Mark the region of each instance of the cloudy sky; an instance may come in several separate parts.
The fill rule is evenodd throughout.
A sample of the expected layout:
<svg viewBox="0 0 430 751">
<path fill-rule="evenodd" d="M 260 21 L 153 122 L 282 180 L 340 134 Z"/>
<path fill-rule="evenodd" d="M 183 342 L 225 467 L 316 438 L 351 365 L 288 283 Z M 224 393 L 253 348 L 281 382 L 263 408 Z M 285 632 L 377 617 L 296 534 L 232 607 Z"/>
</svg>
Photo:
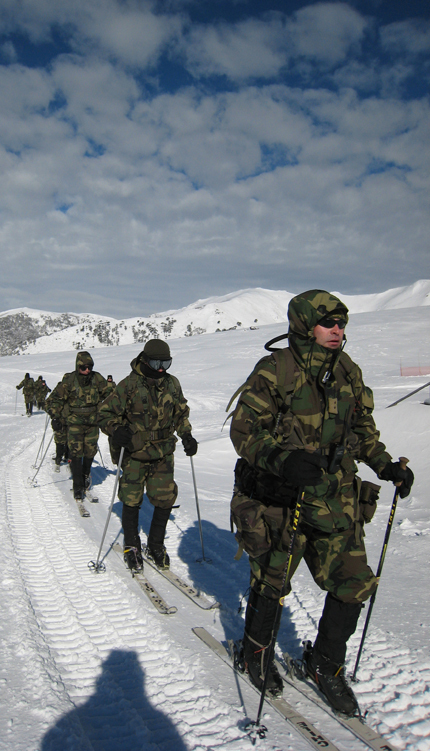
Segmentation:
<svg viewBox="0 0 430 751">
<path fill-rule="evenodd" d="M 292 0 L 0 0 L 0 254 L 0 311 L 23 306 L 55 311 L 91 312 L 122 318 L 178 308 L 205 297 L 257 286 L 294 292 L 318 286 L 350 294 L 380 291 L 430 277 L 429 147 L 430 11 L 429 0 L 354 0 L 327 2 Z"/>
</svg>

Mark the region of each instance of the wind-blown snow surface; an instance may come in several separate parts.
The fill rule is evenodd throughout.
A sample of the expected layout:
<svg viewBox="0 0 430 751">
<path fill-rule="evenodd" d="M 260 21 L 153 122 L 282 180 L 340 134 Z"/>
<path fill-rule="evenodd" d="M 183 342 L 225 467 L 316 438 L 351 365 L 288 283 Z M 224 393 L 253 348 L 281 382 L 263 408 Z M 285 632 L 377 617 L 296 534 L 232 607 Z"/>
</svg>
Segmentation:
<svg viewBox="0 0 430 751">
<path fill-rule="evenodd" d="M 65 467 L 54 474 L 51 447 L 33 485 L 29 481 L 45 427 L 45 414 L 36 412 L 30 419 L 23 416 L 23 394 L 15 390 L 25 371 L 44 376 L 51 389 L 74 364 L 74 351 L 1 358 L 0 363 L 0 455 L 1 497 L 0 516 L 1 666 L 0 749 L 11 751 L 122 751 L 126 748 L 149 751 L 247 751 L 252 746 L 244 730 L 245 718 L 255 719 L 259 699 L 191 633 L 192 625 L 205 626 L 221 640 L 242 635 L 243 620 L 237 609 L 249 582 L 246 556 L 235 562 L 236 544 L 228 521 L 235 456 L 224 423 L 226 402 L 264 353 L 263 342 L 285 331 L 285 323 L 244 331 L 239 330 L 169 341 L 173 355 L 172 372 L 179 377 L 191 408 L 191 421 L 200 448 L 194 462 L 198 487 L 205 554 L 212 562 L 195 562 L 202 555 L 190 465 L 179 442 L 176 454 L 176 477 L 179 487 L 178 505 L 169 521 L 167 544 L 174 569 L 221 604 L 220 610 L 202 611 L 152 571 L 148 575 L 177 611 L 176 615 L 160 616 L 127 573 L 119 557 L 108 549 L 113 541 L 121 541 L 120 504 L 115 501 L 104 547 L 106 574 L 93 574 L 86 564 L 96 558 L 113 491 L 114 475 L 104 435 L 99 441 L 105 467 L 97 456 L 92 477 L 101 503 L 90 506 L 91 518 L 81 519 L 70 491 L 71 484 Z M 366 381 L 375 391 L 376 420 L 392 456 L 407 455 L 416 478 L 411 496 L 399 503 L 355 689 L 371 724 L 400 750 L 426 751 L 430 750 L 430 603 L 428 577 L 430 467 L 428 460 L 430 406 L 421 404 L 429 395 L 428 387 L 390 410 L 386 406 L 426 382 L 426 377 L 400 378 L 399 360 L 429 362 L 430 307 L 411 308 L 353 315 L 347 328 L 349 353 L 361 364 Z M 301 639 L 314 638 L 324 598 L 302 564 L 293 580 L 293 594 L 287 599 L 278 640 L 281 648 L 299 656 Z M 270 707 L 263 716 L 270 733 L 258 746 L 271 751 L 303 751 L 308 747 Z M 376 517 L 366 528 L 369 562 L 377 568 L 393 494 L 393 485 L 384 482 Z M 127 372 L 139 346 L 98 349 L 94 354 L 97 370 L 119 381 Z M 327 716 L 302 700 L 299 707 L 342 751 L 359 751 L 365 747 Z M 352 670 L 365 617 L 350 642 L 347 669 Z M 151 509 L 145 498 L 140 517 L 143 540 L 150 524 Z M 362 477 L 377 480 L 372 472 L 363 466 Z"/>
</svg>

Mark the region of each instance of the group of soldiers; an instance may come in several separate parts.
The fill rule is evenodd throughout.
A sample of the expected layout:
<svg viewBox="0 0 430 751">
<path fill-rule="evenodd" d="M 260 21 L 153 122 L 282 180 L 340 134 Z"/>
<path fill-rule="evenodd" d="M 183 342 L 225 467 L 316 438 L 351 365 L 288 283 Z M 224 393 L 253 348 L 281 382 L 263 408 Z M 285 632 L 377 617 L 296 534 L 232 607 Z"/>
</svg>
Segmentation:
<svg viewBox="0 0 430 751">
<path fill-rule="evenodd" d="M 244 662 L 251 681 L 261 690 L 267 673 L 266 689 L 273 694 L 282 692 L 282 681 L 274 661 L 268 659 L 279 625 L 279 603 L 291 590 L 291 578 L 303 557 L 317 585 L 327 593 L 315 643 L 306 654 L 306 670 L 335 710 L 351 716 L 358 712 L 357 701 L 343 674 L 347 641 L 354 632 L 364 602 L 374 593 L 379 582 L 367 564 L 363 524 L 371 520 L 381 486 L 360 480 L 356 462 L 363 462 L 372 468 L 379 479 L 394 482 L 402 499 L 410 493 L 414 478 L 412 471 L 401 462 L 394 462 L 381 441 L 373 417 L 373 395 L 365 385 L 359 368 L 344 351 L 348 309 L 340 299 L 323 290 L 310 290 L 294 297 L 288 307 L 289 329 L 287 347 L 278 349 L 265 345 L 270 354 L 260 360 L 244 384 L 237 391 L 230 436 L 238 456 L 231 510 L 240 547 L 248 553 L 251 573 L 243 643 Z M 131 363 L 131 373 L 116 386 L 93 370 L 94 362 L 89 352 L 77 353 L 75 371 L 66 374 L 47 399 L 46 409 L 51 417 L 57 445 L 56 465 L 67 450 L 71 465 L 74 497 L 82 499 L 97 448 L 99 429 L 108 435 L 112 458 L 123 467 L 118 492 L 122 505 L 125 563 L 135 572 L 143 569 L 138 519 L 144 491 L 154 508 L 146 552 L 161 569 L 170 566 L 164 543 L 167 522 L 178 491 L 174 478 L 174 453 L 178 435 L 188 456 L 197 453 L 197 440 L 192 436 L 188 405 L 177 378 L 167 372 L 173 362 L 168 344 L 160 339 L 149 340 L 142 351 Z"/>
<path fill-rule="evenodd" d="M 52 390 L 47 385 L 41 374 L 35 382 L 28 372 L 26 373 L 24 379 L 16 387 L 17 390 L 23 389 L 23 393 L 26 410 L 26 414 L 29 418 L 32 414 L 33 406 L 36 405 L 38 410 L 44 410 L 45 408 L 47 394 Z"/>
</svg>

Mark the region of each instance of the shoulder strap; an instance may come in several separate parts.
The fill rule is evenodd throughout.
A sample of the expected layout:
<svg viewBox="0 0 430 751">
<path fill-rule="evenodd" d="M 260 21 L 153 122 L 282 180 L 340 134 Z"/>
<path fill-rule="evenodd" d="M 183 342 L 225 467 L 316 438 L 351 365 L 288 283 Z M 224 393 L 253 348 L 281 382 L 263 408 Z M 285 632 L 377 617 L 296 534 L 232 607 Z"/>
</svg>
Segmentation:
<svg viewBox="0 0 430 751">
<path fill-rule="evenodd" d="M 276 378 L 277 388 L 281 396 L 283 404 L 287 407 L 290 406 L 296 383 L 300 370 L 289 347 L 273 352 L 272 356 L 276 364 Z"/>
</svg>

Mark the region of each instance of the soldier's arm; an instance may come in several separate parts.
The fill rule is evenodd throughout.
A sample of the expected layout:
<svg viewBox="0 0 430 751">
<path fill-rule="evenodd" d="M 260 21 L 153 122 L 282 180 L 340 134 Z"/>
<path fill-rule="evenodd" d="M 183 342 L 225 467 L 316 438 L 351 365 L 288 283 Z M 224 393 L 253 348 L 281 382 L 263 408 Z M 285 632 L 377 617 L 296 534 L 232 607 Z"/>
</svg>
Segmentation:
<svg viewBox="0 0 430 751">
<path fill-rule="evenodd" d="M 57 384 L 47 401 L 48 413 L 53 418 L 61 418 L 63 409 L 68 397 L 68 392 L 66 384 L 62 381 Z"/>
<path fill-rule="evenodd" d="M 357 459 L 367 464 L 379 475 L 380 470 L 393 458 L 386 450 L 385 444 L 379 440 L 380 434 L 377 428 L 372 414 L 374 406 L 373 395 L 372 391 L 363 384 L 361 395 L 357 402 L 356 407 L 354 431 L 359 438 L 360 442 L 360 450 Z"/>
<path fill-rule="evenodd" d="M 187 432 L 191 432 L 192 428 L 189 418 L 189 414 L 190 412 L 187 401 L 183 394 L 179 381 L 177 381 L 178 398 L 174 406 L 174 428 L 180 438 Z"/>
<path fill-rule="evenodd" d="M 107 397 L 100 405 L 98 411 L 97 424 L 105 434 L 112 436 L 116 428 L 123 423 L 126 410 L 126 403 L 127 395 L 125 382 L 121 381 L 115 389 Z"/>
<path fill-rule="evenodd" d="M 276 474 L 281 474 L 282 463 L 290 453 L 279 448 L 279 444 L 273 436 L 278 410 L 279 397 L 274 380 L 274 371 L 266 365 L 263 372 L 254 372 L 247 381 L 234 413 L 231 426 L 230 436 L 237 453 L 255 467 Z"/>
</svg>

